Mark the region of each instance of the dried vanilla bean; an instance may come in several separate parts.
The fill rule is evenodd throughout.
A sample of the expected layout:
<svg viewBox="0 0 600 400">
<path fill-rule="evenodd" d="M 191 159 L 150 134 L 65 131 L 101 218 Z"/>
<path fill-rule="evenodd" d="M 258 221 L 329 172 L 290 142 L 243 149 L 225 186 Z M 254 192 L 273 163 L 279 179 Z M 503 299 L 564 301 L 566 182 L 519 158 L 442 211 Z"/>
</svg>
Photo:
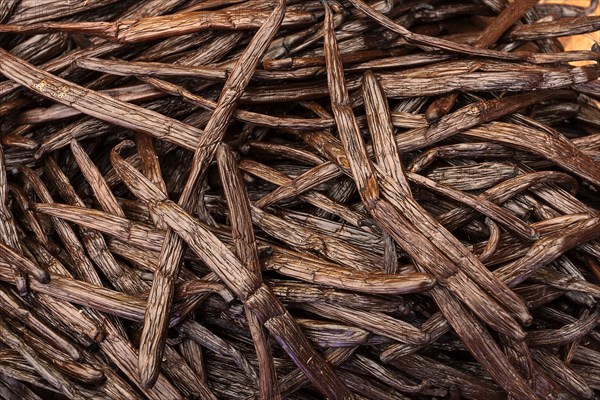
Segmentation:
<svg viewBox="0 0 600 400">
<path fill-rule="evenodd" d="M 126 19 L 111 23 L 103 22 L 83 22 L 61 23 L 49 22 L 38 24 L 0 24 L 0 32 L 25 33 L 25 34 L 59 32 L 74 33 L 99 37 L 122 43 L 133 43 L 192 33 L 211 29 L 226 30 L 254 29 L 262 27 L 268 19 L 269 13 L 264 11 L 247 9 L 244 13 L 232 11 L 204 12 L 188 12 L 162 16 L 154 16 L 137 19 Z M 303 12 L 288 11 L 285 18 L 282 22 L 283 26 L 290 26 L 306 24 L 315 21 L 315 16 L 309 13 Z"/>
<path fill-rule="evenodd" d="M 598 305 L 600 294 L 600 134 L 600 69 L 598 0 L 580 4 L 518 0 L 436 1 L 346 0 L 160 0 L 16 1 L 0 1 L 0 282 L 0 398 L 203 399 L 450 399 L 562 400 L 594 397 L 600 388 Z"/>
<path fill-rule="evenodd" d="M 237 63 L 226 83 L 215 110 L 205 128 L 206 135 L 203 136 L 194 153 L 193 166 L 178 203 L 185 209 L 190 207 L 192 202 L 191 196 L 197 181 L 206 169 L 206 162 L 212 158 L 217 143 L 221 141 L 228 123 L 233 113 L 235 105 L 241 96 L 243 89 L 250 79 L 250 75 L 270 42 L 282 23 L 284 16 L 286 3 L 282 0 L 269 16 L 266 22 L 259 30 Z M 145 386 L 152 386 L 157 376 L 161 349 L 164 344 L 168 309 L 173 290 L 173 281 L 179 269 L 184 245 L 171 229 L 168 229 L 161 251 L 159 264 L 150 294 L 140 346 L 139 365 L 142 381 Z M 167 302 L 163 302 L 166 296 Z"/>
</svg>

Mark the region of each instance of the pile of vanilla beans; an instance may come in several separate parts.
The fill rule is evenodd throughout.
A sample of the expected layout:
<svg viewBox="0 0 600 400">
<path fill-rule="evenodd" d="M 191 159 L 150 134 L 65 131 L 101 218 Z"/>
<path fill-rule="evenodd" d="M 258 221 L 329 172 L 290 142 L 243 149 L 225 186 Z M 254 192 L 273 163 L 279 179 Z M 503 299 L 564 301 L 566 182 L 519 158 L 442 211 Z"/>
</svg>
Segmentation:
<svg viewBox="0 0 600 400">
<path fill-rule="evenodd" d="M 600 40 L 597 0 L 575 6 L 542 4 L 534 0 L 143 0 L 2 0 L 0 12 L 0 399 L 384 399 L 558 400 L 595 398 L 600 382 L 600 47 L 566 52 L 559 38 L 581 34 Z"/>
</svg>

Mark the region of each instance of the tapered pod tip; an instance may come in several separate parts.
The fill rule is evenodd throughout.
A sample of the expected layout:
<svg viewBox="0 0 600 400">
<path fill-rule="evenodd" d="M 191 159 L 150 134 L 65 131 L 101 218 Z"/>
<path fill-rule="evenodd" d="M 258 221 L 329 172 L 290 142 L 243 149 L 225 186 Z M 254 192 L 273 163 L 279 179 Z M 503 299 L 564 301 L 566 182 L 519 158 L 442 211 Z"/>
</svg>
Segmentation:
<svg viewBox="0 0 600 400">
<path fill-rule="evenodd" d="M 155 385 L 159 375 L 159 371 L 157 367 L 147 363 L 143 363 L 140 367 L 140 384 L 142 388 L 147 389 L 152 389 Z"/>
</svg>

